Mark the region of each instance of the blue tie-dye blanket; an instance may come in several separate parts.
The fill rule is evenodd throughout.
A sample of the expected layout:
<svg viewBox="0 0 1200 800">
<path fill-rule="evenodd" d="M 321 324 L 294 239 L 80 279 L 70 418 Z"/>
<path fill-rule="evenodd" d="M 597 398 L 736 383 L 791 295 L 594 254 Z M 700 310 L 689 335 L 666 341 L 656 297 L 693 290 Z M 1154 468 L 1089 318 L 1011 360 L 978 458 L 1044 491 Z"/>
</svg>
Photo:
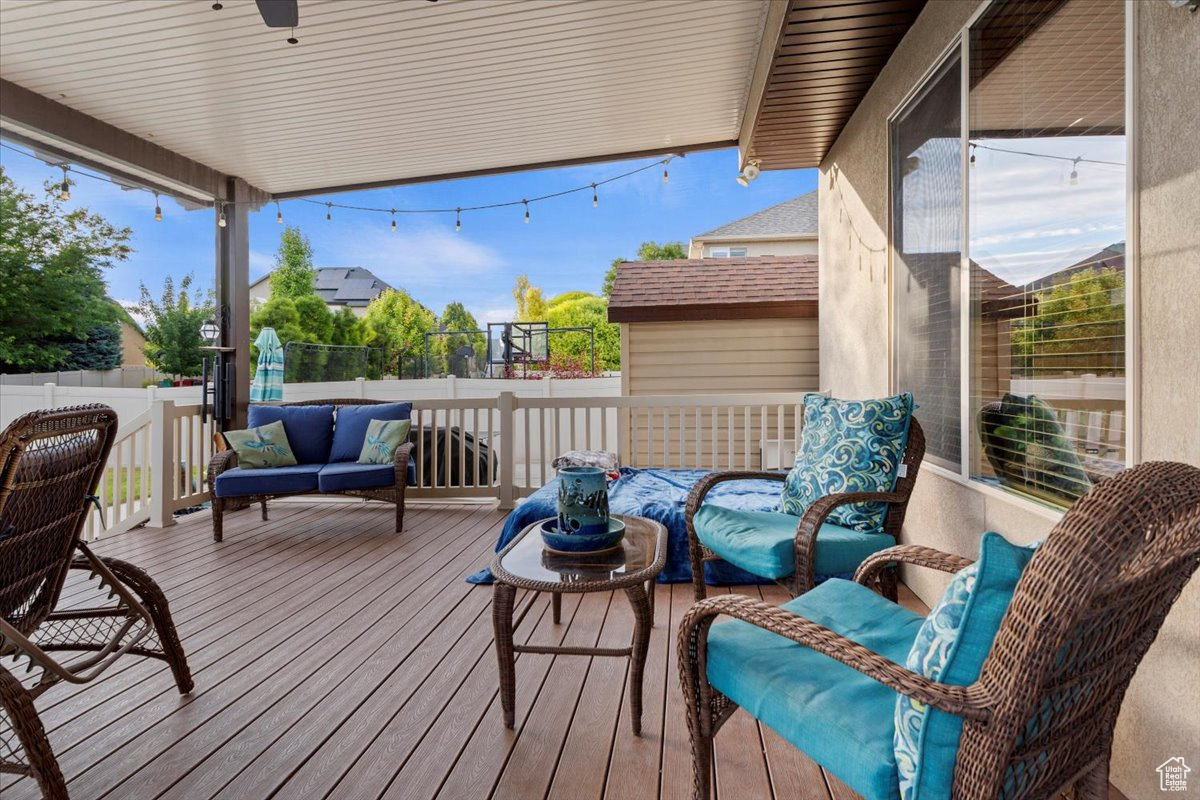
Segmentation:
<svg viewBox="0 0 1200 800">
<path fill-rule="evenodd" d="M 609 483 L 610 513 L 645 517 L 662 523 L 668 530 L 668 549 L 666 565 L 658 580 L 664 583 L 692 581 L 684 509 L 687 497 L 692 488 L 709 471 L 699 470 L 622 468 L 618 479 Z M 730 508 L 748 510 L 771 510 L 778 507 L 782 483 L 772 481 L 749 480 L 721 483 L 710 492 L 705 502 Z M 527 526 L 538 520 L 556 516 L 557 479 L 539 489 L 509 514 L 496 547 L 498 552 Z M 711 562 L 705 565 L 707 582 L 711 584 L 748 584 L 769 582 L 724 562 Z M 471 583 L 484 584 L 493 582 L 490 570 L 486 568 L 466 578 Z"/>
</svg>

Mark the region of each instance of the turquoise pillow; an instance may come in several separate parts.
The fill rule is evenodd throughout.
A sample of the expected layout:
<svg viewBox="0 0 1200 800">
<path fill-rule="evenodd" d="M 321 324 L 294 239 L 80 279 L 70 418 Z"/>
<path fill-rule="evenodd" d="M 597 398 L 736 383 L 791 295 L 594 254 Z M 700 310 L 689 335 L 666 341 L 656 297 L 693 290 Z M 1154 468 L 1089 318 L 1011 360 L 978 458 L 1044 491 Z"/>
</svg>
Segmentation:
<svg viewBox="0 0 1200 800">
<path fill-rule="evenodd" d="M 409 438 L 411 420 L 383 420 L 373 419 L 368 424 L 363 445 L 357 463 L 364 464 L 390 464 L 394 463 L 396 449 Z"/>
<path fill-rule="evenodd" d="M 829 494 L 851 492 L 888 492 L 893 490 L 907 442 L 914 405 L 910 392 L 891 397 L 862 401 L 845 401 L 814 394 L 805 395 L 801 441 L 794 467 L 788 475 L 783 488 L 780 511 L 801 517 L 815 501 Z M 884 503 L 860 503 L 838 507 L 826 518 L 827 522 L 861 532 L 880 532 L 887 509 Z"/>
<path fill-rule="evenodd" d="M 942 684 L 965 686 L 976 682 L 1010 603 L 1019 578 L 1033 554 L 1035 546 L 1023 547 L 1011 544 L 996 532 L 986 532 L 981 539 L 979 560 L 958 572 L 919 630 L 907 659 L 907 668 Z M 901 800 L 941 800 L 950 796 L 963 719 L 900 694 L 896 704 L 894 741 Z"/>
<path fill-rule="evenodd" d="M 292 466 L 298 463 L 286 434 L 283 422 L 277 421 L 247 430 L 225 431 L 223 435 L 226 441 L 238 456 L 238 465 L 244 469 L 268 468 L 288 466 Z"/>
</svg>

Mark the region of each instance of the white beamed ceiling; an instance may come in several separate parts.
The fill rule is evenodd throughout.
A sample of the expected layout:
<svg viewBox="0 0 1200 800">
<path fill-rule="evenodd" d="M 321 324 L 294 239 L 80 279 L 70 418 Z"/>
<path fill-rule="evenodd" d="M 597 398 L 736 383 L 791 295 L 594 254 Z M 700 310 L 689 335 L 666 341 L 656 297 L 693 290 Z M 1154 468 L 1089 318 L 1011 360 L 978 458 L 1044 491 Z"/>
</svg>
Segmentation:
<svg viewBox="0 0 1200 800">
<path fill-rule="evenodd" d="M 386 180 L 399 180 L 736 140 L 761 36 L 767 0 L 439 0 L 300 0 L 299 45 L 286 45 L 288 31 L 265 27 L 252 0 L 224 0 L 224 9 L 213 11 L 210 0 L 0 0 L 0 77 L 274 193 Z"/>
</svg>

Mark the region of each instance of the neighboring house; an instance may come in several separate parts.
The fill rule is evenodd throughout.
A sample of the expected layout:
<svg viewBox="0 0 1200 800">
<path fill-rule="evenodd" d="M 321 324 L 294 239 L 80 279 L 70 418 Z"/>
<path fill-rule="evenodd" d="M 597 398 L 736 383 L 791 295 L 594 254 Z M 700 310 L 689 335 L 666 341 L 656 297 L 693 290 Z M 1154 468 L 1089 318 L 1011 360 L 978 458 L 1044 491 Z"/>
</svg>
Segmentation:
<svg viewBox="0 0 1200 800">
<path fill-rule="evenodd" d="M 145 351 L 146 338 L 143 332 L 135 323 L 122 319 L 119 323 L 121 334 L 122 356 L 121 367 L 146 367 Z"/>
<path fill-rule="evenodd" d="M 315 282 L 316 294 L 324 299 L 330 310 L 335 313 L 344 307 L 350 308 L 357 316 L 362 317 L 368 304 L 379 295 L 392 287 L 364 267 L 348 268 L 318 268 Z M 263 304 L 270 296 L 270 272 L 249 285 L 250 302 L 252 306 Z"/>
<path fill-rule="evenodd" d="M 814 191 L 783 202 L 691 238 L 688 251 L 689 259 L 770 256 L 817 255 L 818 249 L 818 193 Z"/>
</svg>

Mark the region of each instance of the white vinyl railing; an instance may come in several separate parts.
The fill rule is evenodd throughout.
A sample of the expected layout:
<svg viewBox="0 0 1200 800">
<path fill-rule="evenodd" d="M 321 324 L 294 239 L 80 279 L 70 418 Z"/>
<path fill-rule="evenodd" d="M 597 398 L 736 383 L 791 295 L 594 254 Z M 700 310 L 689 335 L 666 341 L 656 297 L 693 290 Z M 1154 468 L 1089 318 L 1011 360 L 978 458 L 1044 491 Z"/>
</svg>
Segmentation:
<svg viewBox="0 0 1200 800">
<path fill-rule="evenodd" d="M 553 459 L 567 450 L 606 450 L 616 452 L 625 466 L 712 469 L 749 469 L 789 467 L 801 421 L 802 393 L 690 396 L 582 397 L 522 397 L 506 391 L 491 397 L 414 400 L 412 417 L 417 483 L 408 490 L 413 498 L 494 498 L 506 509 L 554 478 Z M 100 509 L 89 516 L 84 535 L 88 539 L 145 524 L 158 527 L 173 525 L 173 513 L 210 500 L 205 472 L 214 452 L 212 419 L 201 423 L 200 405 L 155 399 L 150 408 L 126 421 L 120 428 L 98 491 Z"/>
</svg>

